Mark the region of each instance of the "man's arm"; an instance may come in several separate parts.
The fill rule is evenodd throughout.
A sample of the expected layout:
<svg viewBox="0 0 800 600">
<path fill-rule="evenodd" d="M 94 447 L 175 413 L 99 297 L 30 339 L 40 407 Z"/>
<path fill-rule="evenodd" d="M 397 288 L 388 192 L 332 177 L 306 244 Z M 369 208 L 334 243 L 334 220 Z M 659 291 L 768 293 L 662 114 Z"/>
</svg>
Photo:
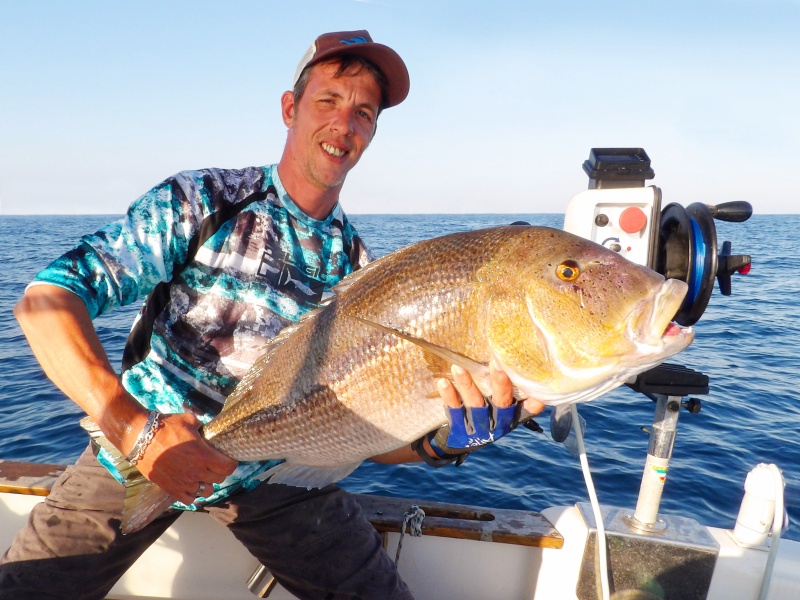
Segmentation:
<svg viewBox="0 0 800 600">
<path fill-rule="evenodd" d="M 57 286 L 42 284 L 29 287 L 14 309 L 14 313 L 37 359 L 47 375 L 61 391 L 80 406 L 97 424 L 109 440 L 125 455 L 129 453 L 147 420 L 148 412 L 124 389 L 103 348 L 84 302 L 75 294 Z M 165 415 L 155 436 L 136 466 L 142 474 L 180 501 L 188 504 L 193 501 L 200 482 L 208 484 L 221 482 L 238 464 L 203 441 L 198 431 L 199 423 L 192 414 Z"/>
<path fill-rule="evenodd" d="M 453 383 L 444 378 L 437 380 L 437 388 L 444 404 L 449 408 L 472 407 L 481 407 L 485 405 L 485 399 L 469 374 L 462 368 L 455 366 L 452 370 Z M 490 381 L 492 389 L 492 403 L 498 408 L 510 407 L 514 403 L 513 392 L 513 384 L 505 373 L 490 363 Z M 423 461 L 418 453 L 410 445 L 397 450 L 371 458 L 371 461 L 384 464 L 397 464 Z M 525 401 L 525 409 L 532 414 L 537 414 L 544 409 L 544 404 L 530 399 Z M 423 438 L 423 449 L 433 459 L 440 458 L 432 448 L 427 438 Z"/>
</svg>

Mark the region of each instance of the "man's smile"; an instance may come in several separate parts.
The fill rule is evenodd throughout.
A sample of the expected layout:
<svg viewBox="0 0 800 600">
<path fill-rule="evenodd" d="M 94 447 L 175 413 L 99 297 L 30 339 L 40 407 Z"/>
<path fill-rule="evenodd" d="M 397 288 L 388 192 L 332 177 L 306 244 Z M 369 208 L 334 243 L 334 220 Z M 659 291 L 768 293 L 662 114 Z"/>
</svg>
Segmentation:
<svg viewBox="0 0 800 600">
<path fill-rule="evenodd" d="M 326 142 L 322 142 L 321 146 L 325 152 L 332 156 L 339 158 L 343 157 L 346 153 L 345 149 L 338 148 Z"/>
</svg>

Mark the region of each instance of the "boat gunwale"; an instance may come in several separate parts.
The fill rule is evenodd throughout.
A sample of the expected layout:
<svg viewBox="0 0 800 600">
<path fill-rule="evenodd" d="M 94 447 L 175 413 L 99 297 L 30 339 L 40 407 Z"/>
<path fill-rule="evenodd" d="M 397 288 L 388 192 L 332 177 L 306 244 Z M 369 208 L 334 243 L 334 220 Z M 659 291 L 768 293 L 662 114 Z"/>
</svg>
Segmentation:
<svg viewBox="0 0 800 600">
<path fill-rule="evenodd" d="M 538 512 L 513 509 L 503 509 L 366 494 L 354 494 L 367 517 L 379 533 L 402 533 L 406 516 L 413 506 L 419 506 L 425 513 L 421 528 L 423 535 L 557 549 L 563 547 L 564 539 L 547 519 Z M 0 493 L 7 493 L 45 497 L 67 467 L 63 465 L 14 461 L 0 459 Z"/>
</svg>

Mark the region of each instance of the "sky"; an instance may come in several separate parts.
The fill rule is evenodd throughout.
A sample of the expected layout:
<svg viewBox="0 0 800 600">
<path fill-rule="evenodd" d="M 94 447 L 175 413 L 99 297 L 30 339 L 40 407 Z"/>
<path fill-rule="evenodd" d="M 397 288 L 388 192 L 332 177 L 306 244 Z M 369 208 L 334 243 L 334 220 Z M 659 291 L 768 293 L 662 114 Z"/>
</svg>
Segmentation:
<svg viewBox="0 0 800 600">
<path fill-rule="evenodd" d="M 330 31 L 368 29 L 374 40 L 393 47 L 405 60 L 411 76 L 411 92 L 405 103 L 383 112 L 373 144 L 347 179 L 341 199 L 347 213 L 563 213 L 569 198 L 588 187 L 582 165 L 592 147 L 641 147 L 648 153 L 665 203 L 750 201 L 756 213 L 800 213 L 800 0 L 477 1 L 457 0 L 103 1 L 0 0 L 0 214 L 120 214 L 138 196 L 174 173 L 187 169 L 271 164 L 278 161 L 287 135 L 279 113 L 281 92 L 289 88 L 298 61 L 316 35 Z"/>
</svg>

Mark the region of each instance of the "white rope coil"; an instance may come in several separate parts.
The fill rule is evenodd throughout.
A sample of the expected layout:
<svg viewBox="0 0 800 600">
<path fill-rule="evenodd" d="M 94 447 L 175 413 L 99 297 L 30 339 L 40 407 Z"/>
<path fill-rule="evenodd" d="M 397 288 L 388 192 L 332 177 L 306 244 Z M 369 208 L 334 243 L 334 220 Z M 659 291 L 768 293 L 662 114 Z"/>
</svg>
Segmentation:
<svg viewBox="0 0 800 600">
<path fill-rule="evenodd" d="M 410 527 L 409 534 L 414 537 L 420 537 L 422 534 L 422 524 L 425 517 L 425 513 L 418 505 L 414 504 L 410 508 L 404 515 L 403 523 L 401 529 L 395 560 L 395 565 L 398 564 L 402 547 L 403 539 L 405 535 L 407 527 Z"/>
</svg>

